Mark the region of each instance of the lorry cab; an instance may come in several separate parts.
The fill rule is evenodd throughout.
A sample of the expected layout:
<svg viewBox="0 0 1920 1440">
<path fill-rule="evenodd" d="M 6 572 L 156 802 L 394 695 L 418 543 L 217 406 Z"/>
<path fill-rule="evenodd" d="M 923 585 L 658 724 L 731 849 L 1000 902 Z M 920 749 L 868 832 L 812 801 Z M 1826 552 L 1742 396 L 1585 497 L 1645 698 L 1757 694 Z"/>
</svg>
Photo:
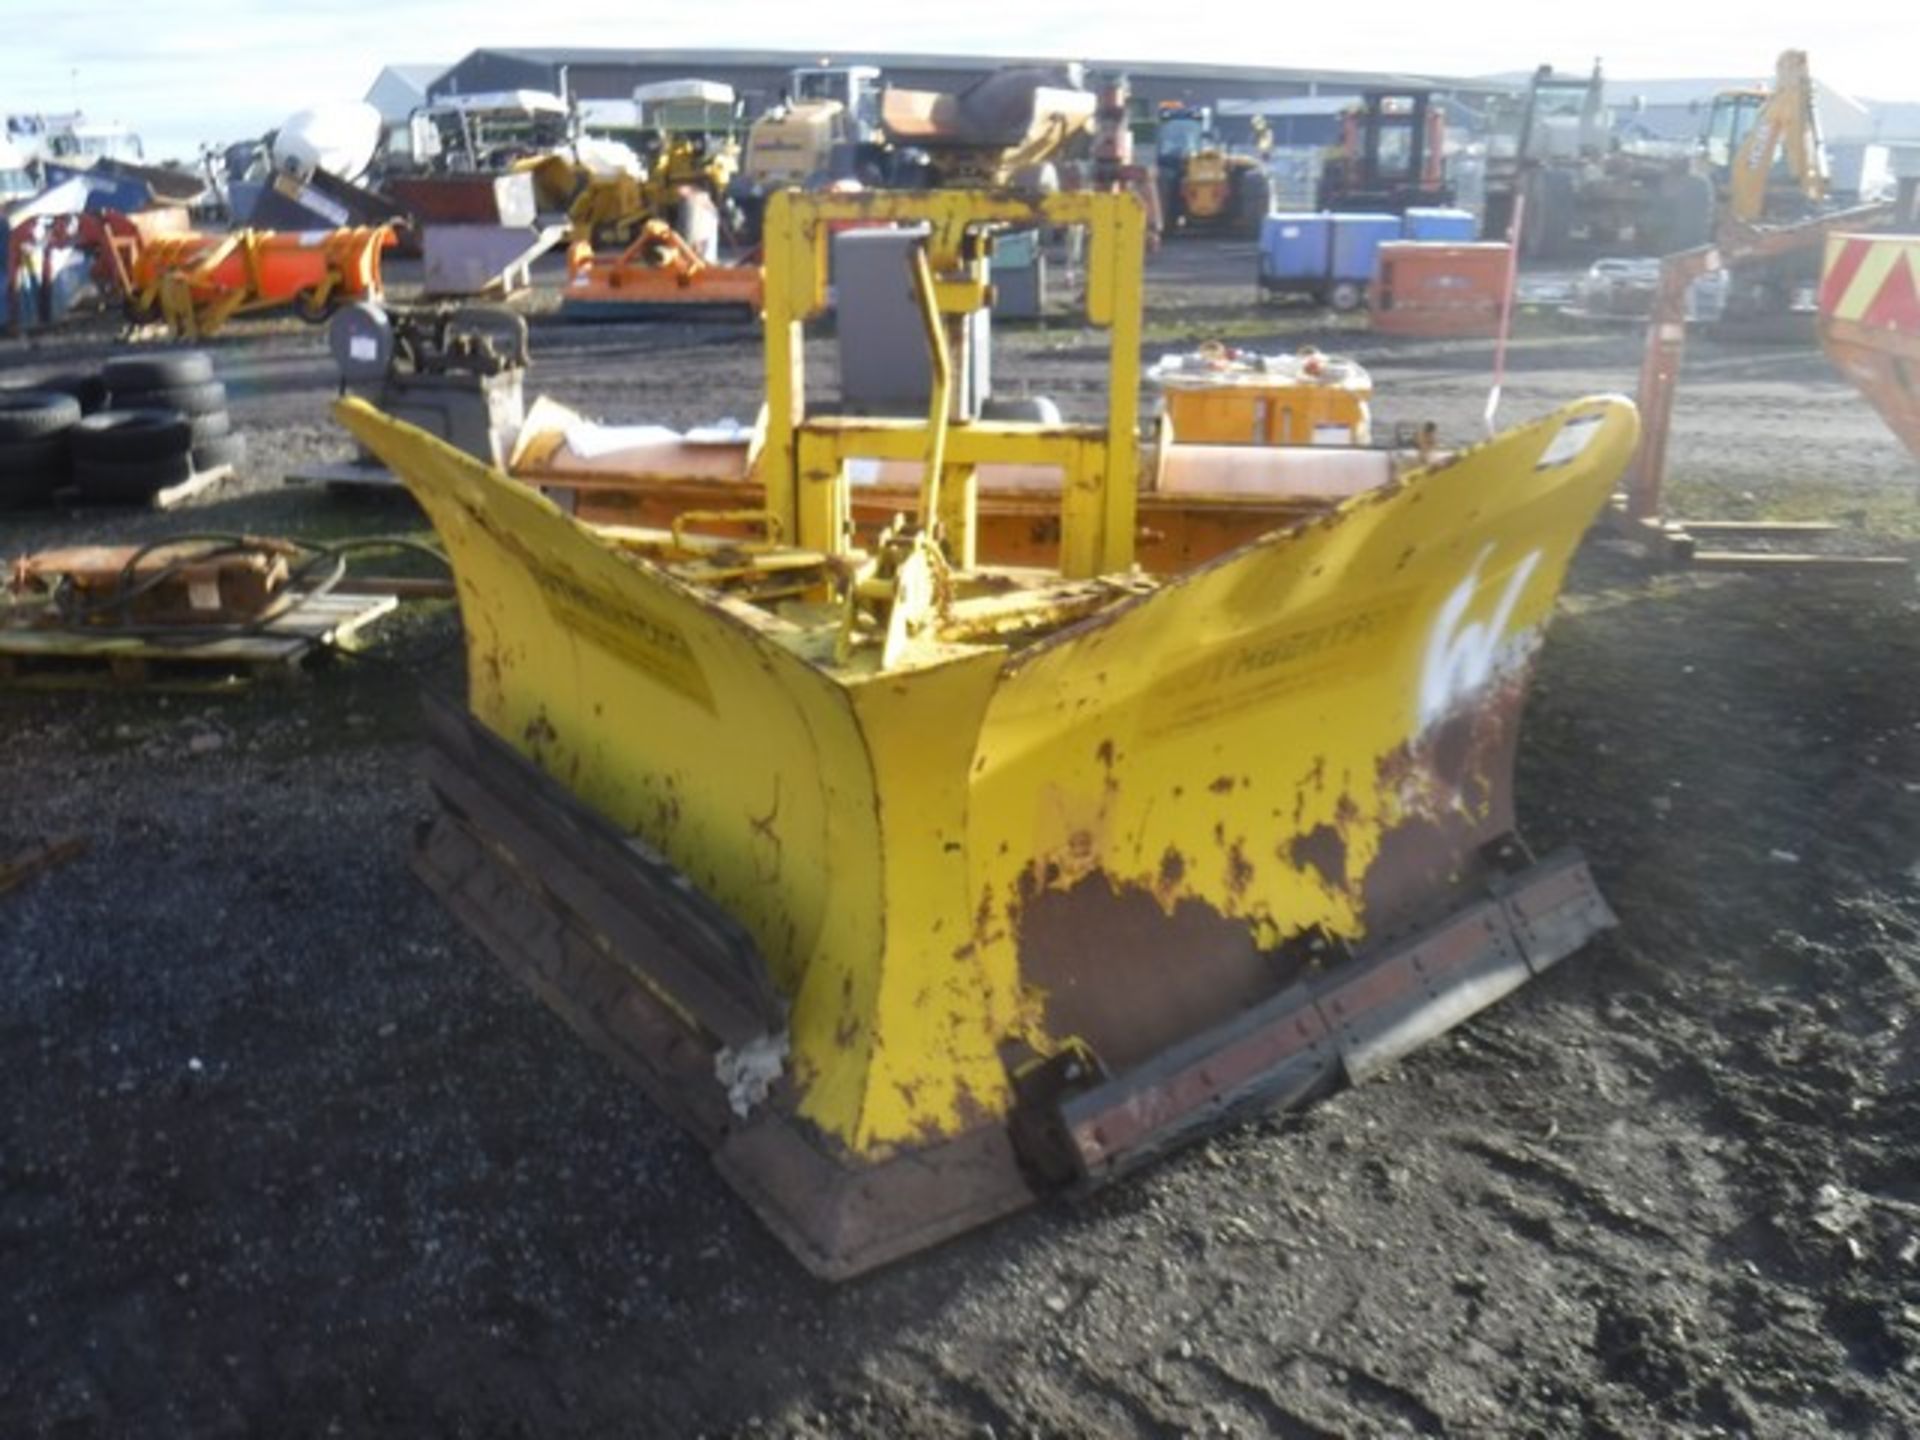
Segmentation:
<svg viewBox="0 0 1920 1440">
<path fill-rule="evenodd" d="M 22 150 L 4 139 L 0 139 L 0 212 L 4 212 L 34 195 L 39 189 L 29 168 L 27 156 Z"/>
<path fill-rule="evenodd" d="M 871 65 L 824 65 L 796 68 L 789 73 L 787 97 L 793 105 L 832 102 L 842 106 L 852 132 L 850 139 L 863 144 L 879 139 L 881 132 L 881 70 Z"/>
<path fill-rule="evenodd" d="M 518 160 L 562 149 L 572 137 L 573 122 L 570 108 L 563 98 L 546 92 L 518 90 L 446 97 L 415 110 L 409 118 L 411 159 L 421 167 L 471 173 L 501 169 Z"/>
<path fill-rule="evenodd" d="M 54 115 L 36 113 L 8 115 L 6 122 L 6 142 L 24 156 L 27 165 L 50 162 L 83 169 L 102 159 L 136 163 L 144 162 L 143 145 L 138 135 L 128 126 L 115 122 L 91 122 L 78 112 Z"/>
</svg>

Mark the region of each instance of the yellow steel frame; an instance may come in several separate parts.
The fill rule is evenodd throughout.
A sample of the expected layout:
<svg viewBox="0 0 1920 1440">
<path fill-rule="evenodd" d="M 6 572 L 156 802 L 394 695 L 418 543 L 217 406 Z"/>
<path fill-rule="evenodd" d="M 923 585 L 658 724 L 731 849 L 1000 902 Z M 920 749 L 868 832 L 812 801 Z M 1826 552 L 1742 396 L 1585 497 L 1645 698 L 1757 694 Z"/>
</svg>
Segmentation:
<svg viewBox="0 0 1920 1440">
<path fill-rule="evenodd" d="M 1145 213 L 1136 195 L 1076 192 L 1033 197 L 965 192 L 811 194 L 785 190 L 772 197 L 764 220 L 767 437 L 757 476 L 766 488 L 767 507 L 798 545 L 828 554 L 845 554 L 851 545 L 849 460 L 920 459 L 930 466 L 922 525 L 941 524 L 951 564 L 970 569 L 977 523 L 975 469 L 988 462 L 1059 467 L 1063 477 L 1060 570 L 1069 580 L 1127 571 L 1133 565 L 1138 479 L 1139 388 Z M 1088 236 L 1087 318 L 1109 332 L 1109 409 L 1104 425 L 1054 425 L 952 420 L 945 402 L 947 350 L 936 338 L 934 401 L 927 420 L 806 416 L 803 353 L 804 322 L 824 311 L 828 301 L 828 245 L 835 227 L 865 223 L 928 224 L 932 229 L 924 254 L 922 294 L 928 297 L 930 334 L 938 337 L 944 317 L 963 315 L 988 303 L 978 240 L 983 226 L 998 223 L 1086 228 Z"/>
</svg>

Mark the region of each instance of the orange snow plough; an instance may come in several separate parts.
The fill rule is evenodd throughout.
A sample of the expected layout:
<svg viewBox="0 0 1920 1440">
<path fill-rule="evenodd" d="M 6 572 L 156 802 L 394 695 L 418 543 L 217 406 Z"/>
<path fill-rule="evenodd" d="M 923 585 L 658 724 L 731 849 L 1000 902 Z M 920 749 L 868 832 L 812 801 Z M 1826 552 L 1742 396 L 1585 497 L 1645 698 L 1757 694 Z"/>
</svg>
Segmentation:
<svg viewBox="0 0 1920 1440">
<path fill-rule="evenodd" d="M 306 318 L 320 320 L 344 301 L 380 298 L 382 291 L 380 254 L 396 242 L 391 226 L 352 227 L 320 232 L 236 231 L 226 235 L 199 233 L 152 234 L 125 216 L 111 211 L 99 218 L 97 246 L 106 270 L 123 297 L 130 317 L 139 322 L 164 321 L 177 337 L 190 340 L 211 336 L 236 315 L 290 307 Z"/>
<path fill-rule="evenodd" d="M 632 242 L 616 255 L 595 254 L 590 242 L 579 238 L 570 248 L 563 312 L 571 318 L 644 318 L 650 313 L 704 311 L 709 315 L 752 319 L 761 311 L 763 292 L 762 271 L 756 254 L 739 263 L 727 264 L 707 260 L 665 220 L 647 220 Z"/>
</svg>

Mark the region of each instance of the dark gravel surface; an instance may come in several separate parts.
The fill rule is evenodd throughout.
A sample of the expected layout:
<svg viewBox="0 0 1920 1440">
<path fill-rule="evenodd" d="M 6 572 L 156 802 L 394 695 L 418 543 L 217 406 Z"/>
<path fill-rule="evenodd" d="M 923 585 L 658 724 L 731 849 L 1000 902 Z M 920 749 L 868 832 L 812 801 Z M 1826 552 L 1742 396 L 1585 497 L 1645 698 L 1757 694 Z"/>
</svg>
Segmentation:
<svg viewBox="0 0 1920 1440">
<path fill-rule="evenodd" d="M 414 687 L 459 685 L 454 616 L 428 608 L 391 627 L 370 656 L 321 668 L 305 686 L 232 698 L 0 694 L 0 855 L 41 836 L 84 835 L 87 853 L 0 898 L 0 1435 L 1365 1435 L 1385 1433 L 1903 1435 L 1920 1430 L 1920 626 L 1911 581 L 1876 587 L 1643 574 L 1604 541 L 1584 556 L 1547 649 L 1522 751 L 1521 814 L 1536 846 L 1583 845 L 1623 928 L 1392 1073 L 1305 1116 L 1240 1127 L 1085 1205 L 1045 1208 L 838 1290 L 806 1279 L 679 1134 L 472 944 L 405 870 L 405 845 L 427 802 L 415 765 Z M 1675 458 L 1678 493 L 1771 508 L 1848 495 L 1904 547 L 1916 467 L 1811 350 L 1697 345 Z M 214 347 L 254 457 L 243 483 L 183 512 L 0 517 L 2 549 L 211 527 L 337 534 L 418 526 L 405 505 L 354 505 L 278 485 L 285 467 L 346 449 L 323 412 L 332 385 L 316 332 L 275 328 Z M 580 332 L 538 326 L 534 387 L 600 414 L 681 422 L 752 413 L 756 352 L 739 331 L 619 326 Z M 1431 417 L 1466 436 L 1484 404 L 1485 346 L 1377 342 L 1360 331 L 1329 336 L 1373 365 L 1383 422 Z M 1298 342 L 1315 322 L 1246 309 L 1243 251 L 1199 244 L 1156 262 L 1155 344 L 1225 325 L 1265 345 Z M 1517 419 L 1584 392 L 1632 387 L 1635 340 L 1536 327 L 1522 338 L 1503 413 Z M 1073 404 L 1096 393 L 1094 350 L 1065 330 L 1007 337 L 1002 373 Z M 85 336 L 0 349 L 0 382 L 102 352 Z"/>
</svg>

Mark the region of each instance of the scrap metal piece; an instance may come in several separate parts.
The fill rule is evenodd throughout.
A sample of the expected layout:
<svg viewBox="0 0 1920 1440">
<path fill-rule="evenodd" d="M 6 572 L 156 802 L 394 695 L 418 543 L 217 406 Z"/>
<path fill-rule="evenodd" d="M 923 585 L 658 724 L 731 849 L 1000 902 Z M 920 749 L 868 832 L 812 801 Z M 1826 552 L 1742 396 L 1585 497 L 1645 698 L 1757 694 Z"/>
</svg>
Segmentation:
<svg viewBox="0 0 1920 1440">
<path fill-rule="evenodd" d="M 0 861 L 0 894 L 8 893 L 40 873 L 78 857 L 86 851 L 90 842 L 82 835 L 37 844 Z"/>
<path fill-rule="evenodd" d="M 281 594 L 290 577 L 289 561 L 302 554 L 296 546 L 264 537 L 211 548 L 197 539 L 182 546 L 76 546 L 37 552 L 15 559 L 9 583 L 15 597 L 52 596 L 38 617 L 43 624 L 107 626 L 183 624 L 200 625 L 247 621 L 263 614 Z"/>
</svg>

